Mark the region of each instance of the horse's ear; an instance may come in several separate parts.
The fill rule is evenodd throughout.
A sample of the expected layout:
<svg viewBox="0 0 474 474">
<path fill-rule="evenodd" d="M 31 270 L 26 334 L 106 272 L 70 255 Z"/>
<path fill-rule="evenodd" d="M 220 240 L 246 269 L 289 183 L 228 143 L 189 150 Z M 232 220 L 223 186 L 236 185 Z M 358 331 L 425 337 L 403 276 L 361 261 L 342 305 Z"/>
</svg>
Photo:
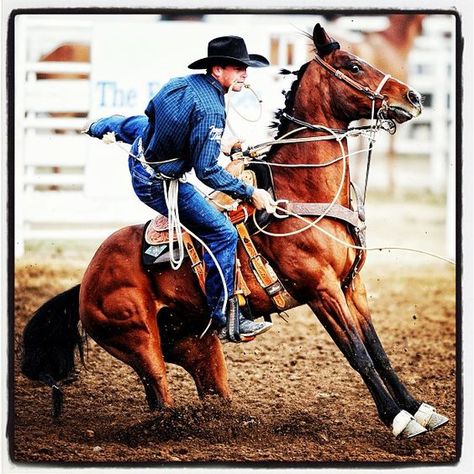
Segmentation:
<svg viewBox="0 0 474 474">
<path fill-rule="evenodd" d="M 313 35 L 313 41 L 316 47 L 316 49 L 319 55 L 322 56 L 329 54 L 330 52 L 336 49 L 340 49 L 339 43 L 332 38 L 327 34 L 322 26 L 318 23 L 314 26 Z"/>
</svg>

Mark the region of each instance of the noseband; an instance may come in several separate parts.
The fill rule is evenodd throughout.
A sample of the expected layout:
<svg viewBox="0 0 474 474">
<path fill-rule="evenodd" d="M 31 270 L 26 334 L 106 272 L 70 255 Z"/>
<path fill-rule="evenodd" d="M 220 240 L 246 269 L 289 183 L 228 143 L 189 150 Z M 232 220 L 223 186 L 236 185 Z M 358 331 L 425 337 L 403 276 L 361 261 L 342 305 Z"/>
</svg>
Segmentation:
<svg viewBox="0 0 474 474">
<path fill-rule="evenodd" d="M 340 80 L 344 82 L 351 87 L 356 90 L 360 92 L 372 100 L 372 101 L 376 99 L 385 100 L 384 96 L 380 94 L 383 87 L 390 78 L 390 75 L 386 74 L 379 84 L 376 90 L 372 91 L 369 87 L 362 85 L 356 81 L 355 81 L 325 61 L 319 56 L 316 54 L 314 60 L 333 75 Z"/>
</svg>

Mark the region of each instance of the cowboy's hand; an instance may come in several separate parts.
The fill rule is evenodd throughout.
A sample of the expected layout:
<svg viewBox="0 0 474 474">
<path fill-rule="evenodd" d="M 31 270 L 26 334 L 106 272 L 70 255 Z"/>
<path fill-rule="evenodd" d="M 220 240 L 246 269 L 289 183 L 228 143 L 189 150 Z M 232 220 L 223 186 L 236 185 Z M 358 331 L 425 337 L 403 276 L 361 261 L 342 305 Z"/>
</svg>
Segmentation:
<svg viewBox="0 0 474 474">
<path fill-rule="evenodd" d="M 265 209 L 269 214 L 273 214 L 276 209 L 276 204 L 273 200 L 270 194 L 264 189 L 256 188 L 251 198 L 252 204 L 259 210 Z"/>
<path fill-rule="evenodd" d="M 221 150 L 224 155 L 229 156 L 234 153 L 242 150 L 242 142 L 244 141 L 233 136 L 231 136 L 221 140 Z"/>
</svg>

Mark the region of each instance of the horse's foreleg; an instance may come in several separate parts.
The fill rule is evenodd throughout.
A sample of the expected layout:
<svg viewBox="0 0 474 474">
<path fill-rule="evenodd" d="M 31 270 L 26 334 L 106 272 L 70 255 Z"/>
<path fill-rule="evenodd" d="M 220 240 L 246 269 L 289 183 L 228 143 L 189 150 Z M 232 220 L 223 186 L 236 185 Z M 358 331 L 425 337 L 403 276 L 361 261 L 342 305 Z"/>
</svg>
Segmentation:
<svg viewBox="0 0 474 474">
<path fill-rule="evenodd" d="M 405 437 L 411 437 L 426 431 L 406 412 L 401 410 L 386 388 L 377 371 L 373 361 L 360 336 L 358 329 L 358 323 L 353 318 L 342 291 L 336 282 L 331 281 L 326 285 L 319 285 L 317 298 L 308 303 L 334 341 L 343 353 L 352 367 L 361 375 L 373 398 L 380 418 L 386 426 L 391 426 L 395 435 Z"/>
<path fill-rule="evenodd" d="M 164 351 L 166 361 L 174 363 L 183 367 L 193 378 L 195 382 L 199 396 L 202 398 L 208 395 L 217 395 L 221 397 L 225 400 L 230 400 L 231 398 L 228 382 L 228 375 L 221 343 L 218 340 L 217 336 L 209 334 L 201 338 L 194 336 L 185 338 L 166 345 Z"/>
<path fill-rule="evenodd" d="M 409 392 L 405 385 L 401 382 L 392 366 L 388 357 L 379 339 L 372 322 L 368 305 L 366 291 L 364 286 L 359 276 L 356 276 L 351 286 L 347 291 L 346 298 L 349 308 L 359 324 L 361 336 L 379 374 L 384 381 L 390 392 L 401 407 L 411 413 L 415 413 L 421 404 Z"/>
<path fill-rule="evenodd" d="M 415 416 L 415 419 L 429 430 L 437 429 L 449 420 L 445 417 L 436 413 L 432 407 L 417 400 L 411 395 L 406 387 L 401 381 L 392 366 L 372 323 L 365 287 L 362 282 L 359 276 L 356 276 L 352 286 L 347 290 L 346 299 L 349 307 L 352 313 L 357 318 L 364 343 L 370 355 L 379 374 L 388 389 L 401 408 Z"/>
</svg>

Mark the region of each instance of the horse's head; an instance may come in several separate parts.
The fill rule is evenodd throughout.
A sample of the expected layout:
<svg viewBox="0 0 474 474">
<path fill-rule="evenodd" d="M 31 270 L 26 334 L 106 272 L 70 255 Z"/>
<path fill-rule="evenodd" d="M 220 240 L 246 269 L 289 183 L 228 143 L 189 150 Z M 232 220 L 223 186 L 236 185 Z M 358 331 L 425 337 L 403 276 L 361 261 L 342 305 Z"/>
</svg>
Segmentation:
<svg viewBox="0 0 474 474">
<path fill-rule="evenodd" d="M 375 107 L 375 113 L 380 111 L 381 115 L 400 123 L 404 122 L 420 115 L 422 107 L 420 94 L 402 82 L 383 73 L 351 53 L 341 50 L 339 44 L 327 34 L 318 23 L 313 30 L 313 41 L 316 47 L 315 63 L 307 72 L 313 76 L 305 78 L 323 89 L 322 94 L 326 93 L 329 110 L 335 118 L 348 121 L 364 118 L 371 118 L 373 102 Z"/>
</svg>

